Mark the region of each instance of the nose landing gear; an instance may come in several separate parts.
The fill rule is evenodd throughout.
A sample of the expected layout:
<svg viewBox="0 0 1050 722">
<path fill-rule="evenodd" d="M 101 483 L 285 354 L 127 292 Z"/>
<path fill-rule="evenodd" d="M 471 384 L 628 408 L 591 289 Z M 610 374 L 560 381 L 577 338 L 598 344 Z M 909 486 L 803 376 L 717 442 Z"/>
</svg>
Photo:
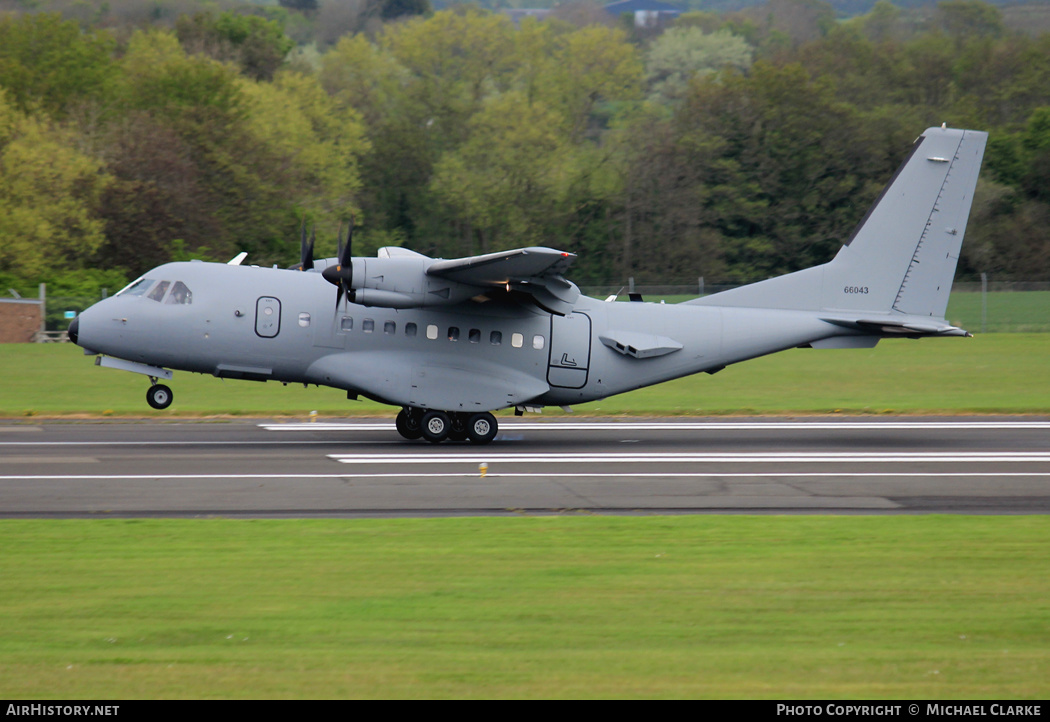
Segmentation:
<svg viewBox="0 0 1050 722">
<path fill-rule="evenodd" d="M 147 391 L 146 397 L 148 405 L 154 409 L 161 410 L 170 406 L 173 400 L 173 393 L 169 387 L 162 384 L 158 384 L 156 377 L 150 377 L 152 384 Z"/>
<path fill-rule="evenodd" d="M 498 431 L 497 419 L 489 412 L 470 414 L 437 410 L 426 411 L 413 407 L 404 407 L 398 414 L 395 422 L 398 433 L 408 440 L 423 438 L 432 443 L 439 443 L 445 440 L 460 441 L 469 440 L 476 444 L 486 444 L 494 439 Z"/>
</svg>

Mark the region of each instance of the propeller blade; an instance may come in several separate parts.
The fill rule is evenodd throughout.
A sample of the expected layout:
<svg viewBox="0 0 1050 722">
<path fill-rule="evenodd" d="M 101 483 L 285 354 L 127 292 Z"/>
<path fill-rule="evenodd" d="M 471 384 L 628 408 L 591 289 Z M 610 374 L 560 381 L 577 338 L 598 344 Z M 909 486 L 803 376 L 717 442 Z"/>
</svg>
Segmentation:
<svg viewBox="0 0 1050 722">
<path fill-rule="evenodd" d="M 290 269 L 304 271 L 314 269 L 313 254 L 314 243 L 313 232 L 311 230 L 311 240 L 307 243 L 306 225 L 304 216 L 301 223 L 300 244 L 300 263 L 291 267 Z"/>
<path fill-rule="evenodd" d="M 353 216 L 351 216 L 348 228 L 345 247 L 340 243 L 339 264 L 348 268 L 352 267 L 352 236 L 354 228 L 354 221 Z"/>
<path fill-rule="evenodd" d="M 301 258 L 303 270 L 310 270 L 314 268 L 314 262 L 313 258 L 315 241 L 316 237 L 315 232 L 315 228 L 311 228 L 310 240 L 308 244 L 305 244 L 305 231 L 304 234 L 304 245 L 303 245 Z"/>
<path fill-rule="evenodd" d="M 355 291 L 350 287 L 353 275 L 351 241 L 352 243 L 353 221 L 351 217 L 345 247 L 343 243 L 341 223 L 337 236 L 338 249 L 337 258 L 337 264 L 326 266 L 321 272 L 324 279 L 337 286 L 336 311 L 338 311 L 341 302 L 353 302 L 356 296 Z"/>
</svg>

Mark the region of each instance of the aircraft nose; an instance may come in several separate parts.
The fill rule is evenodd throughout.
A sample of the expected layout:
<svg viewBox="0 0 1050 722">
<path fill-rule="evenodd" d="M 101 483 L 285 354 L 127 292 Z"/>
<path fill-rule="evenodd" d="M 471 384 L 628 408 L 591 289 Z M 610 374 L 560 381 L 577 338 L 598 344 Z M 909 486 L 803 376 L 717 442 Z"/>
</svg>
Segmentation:
<svg viewBox="0 0 1050 722">
<path fill-rule="evenodd" d="M 76 345 L 78 341 L 79 327 L 79 316 L 72 320 L 68 328 L 67 334 L 70 340 Z"/>
</svg>

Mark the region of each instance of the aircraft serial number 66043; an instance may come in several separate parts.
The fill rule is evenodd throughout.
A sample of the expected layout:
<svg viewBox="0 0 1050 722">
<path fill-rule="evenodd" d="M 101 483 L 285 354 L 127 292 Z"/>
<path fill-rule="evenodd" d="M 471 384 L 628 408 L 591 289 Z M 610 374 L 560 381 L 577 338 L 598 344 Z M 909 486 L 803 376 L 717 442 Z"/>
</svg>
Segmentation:
<svg viewBox="0 0 1050 722">
<path fill-rule="evenodd" d="M 301 263 L 289 270 L 204 262 L 170 263 L 151 270 L 115 296 L 92 306 L 70 324 L 69 338 L 97 357 L 97 364 L 145 374 L 153 381 L 146 400 L 156 409 L 171 404 L 172 390 L 157 382 L 177 369 L 228 378 L 321 384 L 401 407 L 395 427 L 408 439 L 492 441 L 498 429 L 493 409 L 575 405 L 698 372 L 714 373 L 730 364 L 793 347 L 870 348 L 882 337 L 969 336 L 943 319 L 988 134 L 941 127 L 925 131 L 872 209 L 832 262 L 680 304 L 611 303 L 584 296 L 563 276 L 576 256 L 548 248 L 529 248 L 452 260 L 433 259 L 401 248 L 382 248 L 376 258 L 352 258 L 349 239 L 336 258 L 314 261 L 304 232 Z M 329 283 L 338 286 L 334 310 Z"/>
</svg>

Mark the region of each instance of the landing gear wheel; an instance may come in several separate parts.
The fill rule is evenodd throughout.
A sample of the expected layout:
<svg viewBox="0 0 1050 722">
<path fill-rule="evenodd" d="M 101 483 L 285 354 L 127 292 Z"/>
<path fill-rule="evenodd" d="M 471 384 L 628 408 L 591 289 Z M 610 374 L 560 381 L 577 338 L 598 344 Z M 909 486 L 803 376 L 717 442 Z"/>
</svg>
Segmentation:
<svg viewBox="0 0 1050 722">
<path fill-rule="evenodd" d="M 398 433 L 406 439 L 411 440 L 420 439 L 423 433 L 418 413 L 407 408 L 403 408 L 397 415 L 395 423 Z"/>
<path fill-rule="evenodd" d="M 464 441 L 468 438 L 467 419 L 464 414 L 458 413 L 450 414 L 451 424 L 448 439 L 452 441 Z"/>
<path fill-rule="evenodd" d="M 491 413 L 483 412 L 470 417 L 467 427 L 468 436 L 473 443 L 478 444 L 485 444 L 491 442 L 497 434 L 498 430 L 498 425 L 496 419 Z"/>
<path fill-rule="evenodd" d="M 451 429 L 451 421 L 448 414 L 442 411 L 430 411 L 423 416 L 422 423 L 422 432 L 423 438 L 432 443 L 439 443 L 447 438 Z"/>
<path fill-rule="evenodd" d="M 147 403 L 154 409 L 161 410 L 170 406 L 173 400 L 173 394 L 170 388 L 162 384 L 157 384 L 151 386 L 147 391 Z"/>
</svg>

